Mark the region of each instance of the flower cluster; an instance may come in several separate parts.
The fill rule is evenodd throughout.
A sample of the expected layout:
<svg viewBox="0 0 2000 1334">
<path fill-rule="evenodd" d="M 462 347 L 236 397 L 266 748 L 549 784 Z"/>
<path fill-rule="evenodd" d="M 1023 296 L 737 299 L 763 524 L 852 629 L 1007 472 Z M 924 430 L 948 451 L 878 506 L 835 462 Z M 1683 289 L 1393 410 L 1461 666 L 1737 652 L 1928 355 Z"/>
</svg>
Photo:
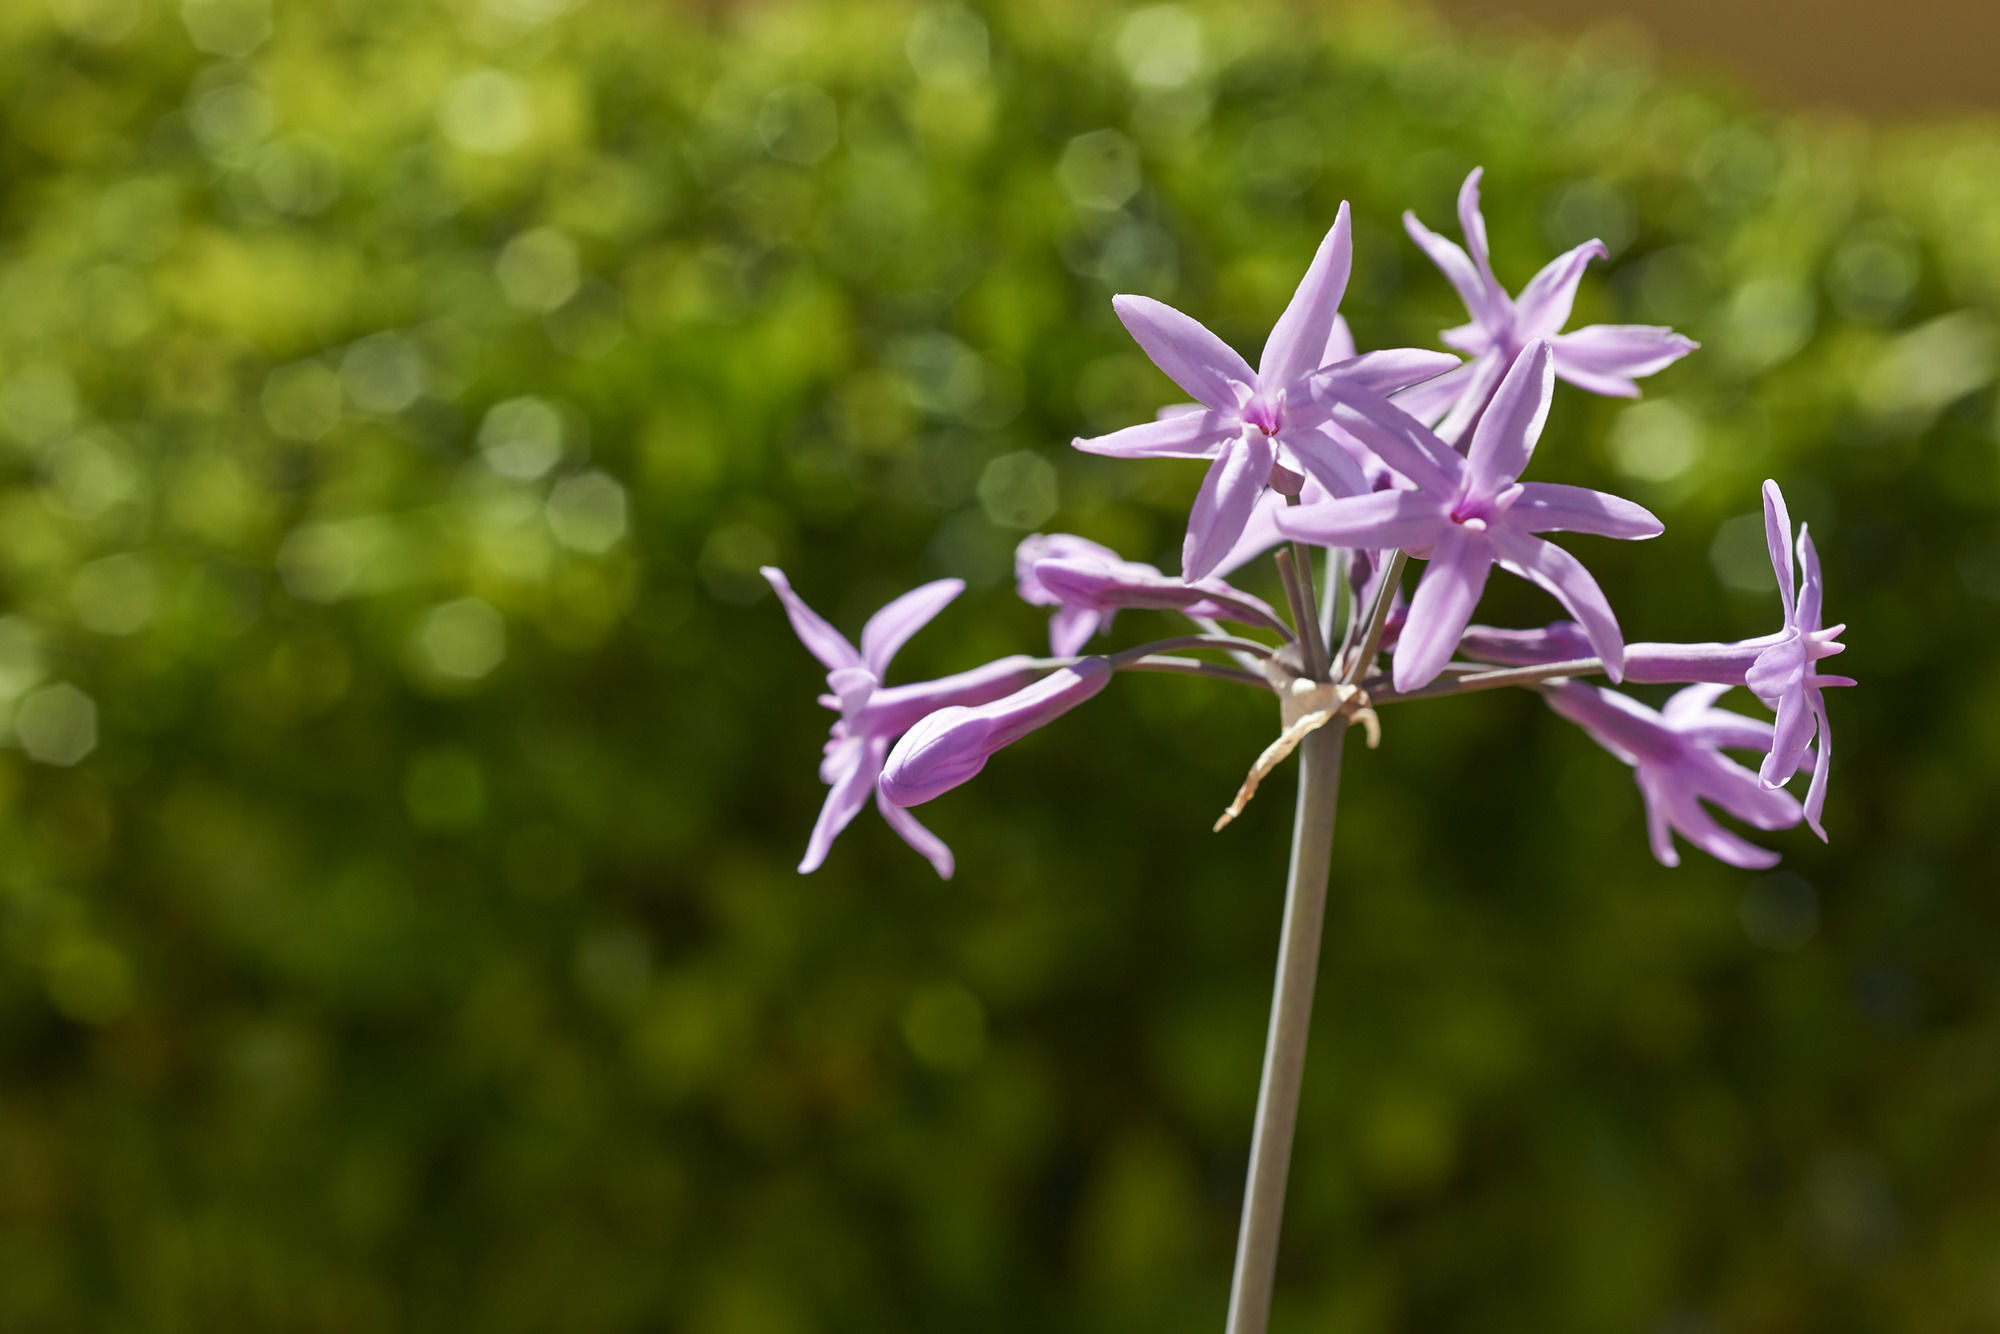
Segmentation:
<svg viewBox="0 0 2000 1334">
<path fill-rule="evenodd" d="M 1843 647 L 1823 621 L 1819 558 L 1802 525 L 1795 542 L 1780 489 L 1767 481 L 1762 496 L 1785 621 L 1775 633 L 1735 643 L 1627 643 L 1606 595 L 1582 563 L 1547 535 L 1573 532 L 1635 541 L 1660 534 L 1661 521 L 1632 500 L 1572 485 L 1525 479 L 1559 380 L 1591 393 L 1622 396 L 1697 346 L 1668 328 L 1600 325 L 1564 332 L 1587 263 L 1605 252 L 1594 240 L 1557 257 L 1512 298 L 1493 275 L 1475 169 L 1458 196 L 1463 249 L 1406 215 L 1406 230 L 1464 299 L 1471 321 L 1440 336 L 1466 358 L 1412 347 L 1358 353 L 1339 309 L 1353 259 L 1348 207 L 1344 203 L 1254 366 L 1192 317 L 1145 296 L 1115 296 L 1113 309 L 1142 350 L 1195 402 L 1164 407 L 1156 419 L 1073 444 L 1096 455 L 1207 460 L 1174 576 L 1073 534 L 1035 535 L 1019 544 L 1016 574 L 1022 599 L 1052 609 L 1049 658 L 1010 657 L 940 681 L 890 687 L 882 679 L 893 652 L 961 590 L 957 580 L 936 581 L 894 601 L 867 623 L 859 651 L 797 599 L 778 570 L 766 570 L 803 643 L 828 669 L 827 707 L 838 711 L 820 774 L 832 789 L 799 869 L 810 872 L 871 793 L 891 826 L 948 877 L 951 855 L 907 810 L 971 779 L 995 752 L 1097 694 L 1118 670 L 1187 671 L 1275 692 L 1281 700 L 1339 699 L 1339 708 L 1286 709 L 1284 745 L 1271 747 L 1243 793 L 1311 727 L 1367 721 L 1386 703 L 1505 686 L 1527 686 L 1637 773 L 1655 857 L 1675 866 L 1674 832 L 1727 863 L 1757 868 L 1777 858 L 1716 822 L 1704 801 L 1762 831 L 1806 823 L 1820 836 L 1832 746 L 1822 689 L 1853 682 L 1816 668 Z M 1570 618 L 1525 631 L 1471 624 L 1495 567 L 1546 590 Z M 1076 656 L 1126 609 L 1169 610 L 1187 619 L 1186 633 L 1105 655 Z M 1224 578 L 1274 547 L 1290 617 Z M 1596 674 L 1616 683 L 1684 683 L 1661 710 L 1581 679 Z M 1714 707 L 1728 688 L 1743 686 L 1776 715 L 1768 724 Z M 1426 563 L 1406 603 L 1400 586 L 1408 559 Z M 1313 566 L 1320 551 L 1325 580 L 1346 595 L 1318 597 Z M 1803 803 L 1783 786 L 1808 765 L 1812 773 Z M 1755 772 L 1722 755 L 1729 748 L 1762 754 Z"/>
</svg>

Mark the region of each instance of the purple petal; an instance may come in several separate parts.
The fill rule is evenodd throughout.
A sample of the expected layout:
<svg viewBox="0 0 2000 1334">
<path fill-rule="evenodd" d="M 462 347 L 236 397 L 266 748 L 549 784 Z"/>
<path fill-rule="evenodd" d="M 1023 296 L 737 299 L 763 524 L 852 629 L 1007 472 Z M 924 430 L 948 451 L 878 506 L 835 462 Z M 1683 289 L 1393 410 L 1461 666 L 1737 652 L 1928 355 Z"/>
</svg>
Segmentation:
<svg viewBox="0 0 2000 1334">
<path fill-rule="evenodd" d="M 869 619 L 862 632 L 862 653 L 867 667 L 879 679 L 901 646 L 964 590 L 964 582 L 956 577 L 930 582 L 893 600 Z"/>
<path fill-rule="evenodd" d="M 925 827 L 908 810 L 890 803 L 877 788 L 875 796 L 877 809 L 888 824 L 909 845 L 930 861 L 940 878 L 948 880 L 952 878 L 955 867 L 953 855 L 943 841 Z"/>
<path fill-rule="evenodd" d="M 1815 718 L 1803 686 L 1786 692 L 1777 702 L 1772 746 L 1760 768 L 1759 775 L 1766 787 L 1777 787 L 1790 780 L 1802 765 L 1813 734 Z"/>
<path fill-rule="evenodd" d="M 1817 735 L 1815 763 L 1803 809 L 1806 822 L 1823 843 L 1828 841 L 1821 821 L 1826 795 L 1832 748 L 1829 725 L 1822 698 L 1817 691 L 1811 691 L 1810 702 L 1816 725 Z"/>
<path fill-rule="evenodd" d="M 1051 616 L 1049 627 L 1051 654 L 1058 657 L 1069 657 L 1078 654 L 1093 636 L 1101 630 L 1108 630 L 1115 616 L 1115 612 L 1102 612 L 1074 606 L 1062 606 Z"/>
<path fill-rule="evenodd" d="M 1436 430 L 1437 435 L 1450 446 L 1457 447 L 1484 412 L 1509 364 L 1496 348 L 1480 355 L 1472 362 L 1473 372 L 1470 380 Z"/>
<path fill-rule="evenodd" d="M 830 670 L 863 667 L 863 659 L 848 640 L 809 607 L 796 595 L 782 571 L 776 567 L 766 566 L 759 570 L 778 595 L 797 636 L 812 655 Z"/>
<path fill-rule="evenodd" d="M 1693 684 L 1675 693 L 1660 710 L 1663 720 L 1677 728 L 1693 722 L 1709 712 L 1716 701 L 1727 692 L 1728 686 L 1716 683 Z"/>
<path fill-rule="evenodd" d="M 1627 681 L 1637 683 L 1715 682 L 1733 686 L 1748 684 L 1748 675 L 1758 657 L 1776 641 L 1774 636 L 1759 639 L 1727 643 L 1628 643 L 1625 647 L 1624 673 Z"/>
<path fill-rule="evenodd" d="M 1470 659 L 1502 666 L 1529 666 L 1574 660 L 1593 656 L 1592 648 L 1581 628 L 1571 621 L 1559 621 L 1537 629 L 1503 629 L 1470 625 L 1460 640 L 1459 651 Z M 1628 673 L 1630 667 L 1628 646 Z"/>
<path fill-rule="evenodd" d="M 1696 342 L 1662 326 L 1618 325 L 1593 325 L 1554 338 L 1557 376 L 1587 391 L 1609 396 L 1634 397 L 1639 393 L 1633 379 L 1653 375 L 1699 346 Z"/>
<path fill-rule="evenodd" d="M 1762 488 L 1768 549 L 1779 587 L 1785 620 L 1788 625 L 1795 624 L 1794 584 L 1795 580 L 1791 550 L 1791 529 L 1787 507 L 1776 481 L 1767 479 Z"/>
<path fill-rule="evenodd" d="M 896 737 L 931 711 L 954 705 L 975 705 L 1001 698 L 1039 679 L 1045 670 L 1026 655 L 1014 655 L 939 679 L 878 689 L 869 697 L 864 710 L 848 719 L 849 727 L 874 737 Z"/>
<path fill-rule="evenodd" d="M 1639 766 L 1642 754 L 1655 754 L 1676 749 L 1675 740 L 1665 731 L 1658 714 L 1634 699 L 1573 678 L 1542 694 L 1546 703 L 1555 712 L 1581 727 L 1595 742 L 1627 765 Z"/>
<path fill-rule="evenodd" d="M 1225 448 L 1208 470 L 1192 508 L 1183 550 L 1183 577 L 1190 582 L 1208 577 L 1223 560 L 1246 528 L 1259 496 L 1264 492 L 1275 452 L 1270 438 L 1253 429 L 1245 431 L 1234 445 Z"/>
<path fill-rule="evenodd" d="M 1623 678 L 1623 642 L 1617 621 L 1600 587 L 1582 564 L 1559 546 L 1521 532 L 1504 522 L 1490 532 L 1498 562 L 1510 572 L 1534 582 L 1553 595 L 1582 627 L 1604 665 L 1607 677 L 1615 683 Z"/>
<path fill-rule="evenodd" d="M 1553 394 L 1553 353 L 1547 341 L 1537 341 L 1523 350 L 1510 367 L 1474 430 L 1468 454 L 1468 498 L 1489 501 L 1515 480 L 1526 467 L 1545 424 Z"/>
<path fill-rule="evenodd" d="M 851 716 L 866 703 L 881 682 L 874 672 L 864 667 L 835 668 L 827 674 L 828 684 L 838 703 L 843 716 Z"/>
<path fill-rule="evenodd" d="M 837 743 L 837 753 L 830 753 L 822 770 L 822 778 L 831 778 L 832 788 L 824 802 L 809 838 L 807 850 L 797 869 L 802 874 L 811 873 L 823 863 L 834 840 L 854 818 L 866 801 L 870 789 L 874 786 L 880 762 L 880 752 L 870 757 L 868 746 L 858 738 Z"/>
<path fill-rule="evenodd" d="M 1807 664 L 1806 646 L 1803 637 L 1794 629 L 1782 633 L 1756 657 L 1745 677 L 1745 683 L 1767 707 L 1777 708 L 1781 698 L 1797 689 L 1803 678 Z"/>
<path fill-rule="evenodd" d="M 1649 846 L 1657 861 L 1669 868 L 1676 868 L 1681 862 L 1673 840 L 1668 807 L 1668 793 L 1664 791 L 1658 776 L 1641 768 L 1635 776 L 1645 807 Z"/>
<path fill-rule="evenodd" d="M 1381 398 L 1355 391 L 1331 406 L 1329 421 L 1350 434 L 1389 467 L 1434 496 L 1456 500 L 1460 492 L 1465 463 L 1459 455 L 1413 417 Z"/>
<path fill-rule="evenodd" d="M 1701 806 L 1691 793 L 1663 786 L 1661 792 L 1674 827 L 1692 843 L 1720 861 L 1745 869 L 1764 869 L 1777 864 L 1781 858 L 1777 853 L 1759 847 L 1719 825 Z"/>
<path fill-rule="evenodd" d="M 1481 372 L 1479 362 L 1475 359 L 1432 379 L 1395 393 L 1391 400 L 1393 404 L 1427 426 L 1435 426 L 1459 400 L 1465 390 Z"/>
<path fill-rule="evenodd" d="M 1688 787 L 1696 794 L 1713 802 L 1727 813 L 1766 830 L 1788 828 L 1799 823 L 1802 815 L 1799 802 L 1783 789 L 1767 788 L 1754 772 L 1711 750 L 1688 758 L 1683 768 Z"/>
<path fill-rule="evenodd" d="M 1354 357 L 1357 351 L 1350 327 L 1343 316 L 1335 314 L 1320 361 L 1320 365 L 1330 365 Z"/>
<path fill-rule="evenodd" d="M 1242 428 L 1233 408 L 1226 413 L 1197 408 L 1132 426 L 1097 437 L 1072 439 L 1073 447 L 1084 452 L 1122 458 L 1178 457 L 1209 457 Z"/>
<path fill-rule="evenodd" d="M 1417 491 L 1399 490 L 1376 492 L 1288 508 L 1273 515 L 1277 530 L 1292 538 L 1322 546 L 1368 549 L 1421 549 L 1439 542 L 1446 530 L 1455 530 L 1438 499 Z"/>
<path fill-rule="evenodd" d="M 1425 227 L 1412 212 L 1406 212 L 1403 216 L 1406 232 L 1440 270 L 1457 292 L 1468 311 L 1483 325 L 1494 328 L 1500 323 L 1493 298 L 1480 272 L 1460 246 Z"/>
<path fill-rule="evenodd" d="M 1532 482 L 1522 484 L 1522 491 L 1508 513 L 1525 529 L 1532 532 L 1571 531 L 1630 540 L 1651 538 L 1663 532 L 1663 524 L 1649 511 L 1632 501 L 1604 492 L 1563 484 Z"/>
<path fill-rule="evenodd" d="M 1313 431 L 1283 431 L 1279 437 L 1293 458 L 1327 496 L 1346 496 L 1366 494 L 1373 489 L 1360 463 L 1342 440 L 1342 432 L 1330 422 Z M 1281 509 L 1283 497 L 1278 497 Z"/>
<path fill-rule="evenodd" d="M 1452 354 L 1417 348 L 1383 349 L 1325 365 L 1312 379 L 1313 398 L 1323 403 L 1335 400 L 1347 387 L 1358 387 L 1378 395 L 1390 395 L 1441 377 L 1459 368 L 1464 363 Z"/>
<path fill-rule="evenodd" d="M 1457 201 L 1457 210 L 1462 232 L 1472 260 L 1476 264 L 1492 310 L 1504 309 L 1507 301 L 1505 292 L 1495 277 L 1490 262 L 1490 251 L 1486 228 L 1480 206 L 1480 185 L 1484 168 L 1475 167 L 1462 184 Z"/>
<path fill-rule="evenodd" d="M 1795 623 L 1804 631 L 1809 632 L 1819 629 L 1821 624 L 1823 592 L 1820 563 L 1816 550 L 1808 534 L 1808 525 L 1801 522 L 1797 542 L 1797 551 L 1802 576 Z"/>
<path fill-rule="evenodd" d="M 877 790 L 892 804 L 905 807 L 927 802 L 977 776 L 991 755 L 1101 692 L 1113 672 L 1108 659 L 1086 658 L 1004 698 L 973 708 L 956 707 L 939 710 L 918 722 L 896 744 L 882 769 Z"/>
<path fill-rule="evenodd" d="M 1438 536 L 1429 561 L 1420 579 L 1393 659 L 1392 681 L 1398 693 L 1418 689 L 1435 679 L 1454 652 L 1487 581 L 1493 561 L 1492 551 L 1485 538 L 1448 523 Z"/>
<path fill-rule="evenodd" d="M 1015 552 L 1015 573 L 1018 595 L 1032 606 L 1059 606 L 1062 600 L 1041 586 L 1034 576 L 1034 566 L 1044 559 L 1072 559 L 1118 561 L 1122 559 L 1117 552 L 1106 546 L 1072 534 L 1044 534 L 1036 533 L 1022 539 Z"/>
<path fill-rule="evenodd" d="M 1197 321 L 1168 305 L 1140 295 L 1118 295 L 1113 298 L 1114 311 L 1155 364 L 1195 399 L 1214 410 L 1233 414 L 1239 403 L 1237 385 L 1253 386 L 1257 379 L 1246 362 L 1236 352 Z"/>
<path fill-rule="evenodd" d="M 1035 577 L 1068 605 L 1105 613 L 1124 608 L 1184 610 L 1197 615 L 1209 610 L 1219 617 L 1282 632 L 1285 627 L 1273 609 L 1253 595 L 1245 593 L 1214 577 L 1190 583 L 1136 563 L 1050 560 L 1038 565 Z"/>
<path fill-rule="evenodd" d="M 1602 242 L 1594 239 L 1578 246 L 1553 260 L 1540 271 L 1521 292 L 1514 305 L 1514 326 L 1517 338 L 1551 338 L 1560 333 L 1570 317 L 1576 292 L 1590 259 L 1605 257 L 1607 252 Z"/>
<path fill-rule="evenodd" d="M 1343 200 L 1335 220 L 1288 305 L 1268 337 L 1261 356 L 1258 371 L 1259 382 L 1273 390 L 1288 386 L 1320 366 L 1349 277 L 1352 261 L 1349 207 Z"/>
</svg>

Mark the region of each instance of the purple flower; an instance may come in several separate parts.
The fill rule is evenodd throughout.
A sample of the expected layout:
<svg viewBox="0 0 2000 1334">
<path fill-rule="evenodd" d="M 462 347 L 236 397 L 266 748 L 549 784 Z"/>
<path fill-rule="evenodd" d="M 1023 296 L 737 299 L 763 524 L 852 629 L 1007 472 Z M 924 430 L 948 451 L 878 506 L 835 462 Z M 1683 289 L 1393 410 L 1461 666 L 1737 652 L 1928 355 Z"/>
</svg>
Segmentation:
<svg viewBox="0 0 2000 1334">
<path fill-rule="evenodd" d="M 1117 609 L 1068 603 L 1036 578 L 1035 565 L 1045 559 L 1095 560 L 1111 564 L 1124 563 L 1115 550 L 1071 534 L 1033 534 L 1019 542 L 1014 560 L 1018 595 L 1031 605 L 1055 607 L 1049 626 L 1051 653 L 1062 658 L 1075 655 L 1096 633 L 1109 630 Z"/>
<path fill-rule="evenodd" d="M 1721 749 L 1768 749 L 1773 727 L 1711 706 L 1728 687 L 1712 683 L 1693 685 L 1675 694 L 1659 713 L 1624 695 L 1570 679 L 1544 692 L 1546 701 L 1557 712 L 1584 728 L 1597 742 L 1634 769 L 1646 807 L 1649 839 L 1655 858 L 1670 868 L 1680 863 L 1672 832 L 1676 831 L 1719 860 L 1745 869 L 1774 866 L 1779 855 L 1750 843 L 1719 825 L 1700 804 L 1704 799 L 1759 829 L 1779 829 L 1798 823 L 1801 814 L 1799 803 L 1782 790 L 1767 788 L 1755 774 L 1721 754 Z"/>
<path fill-rule="evenodd" d="M 1452 283 L 1472 316 L 1472 322 L 1441 334 L 1443 342 L 1473 357 L 1463 367 L 1401 395 L 1398 404 L 1429 423 L 1450 411 L 1439 431 L 1447 440 L 1457 440 L 1521 350 L 1539 339 L 1552 340 L 1557 376 L 1587 391 L 1609 396 L 1637 397 L 1636 378 L 1657 372 L 1699 346 L 1678 333 L 1660 326 L 1596 325 L 1563 334 L 1587 262 L 1607 254 L 1601 241 L 1590 240 L 1550 262 L 1512 299 L 1494 276 L 1479 199 L 1480 168 L 1467 176 L 1458 197 L 1458 218 L 1471 253 L 1424 227 L 1411 212 L 1404 215 L 1406 230 Z"/>
<path fill-rule="evenodd" d="M 1109 682 L 1113 669 L 1108 659 L 1092 656 L 1005 697 L 972 707 L 946 707 L 929 714 L 908 731 L 889 754 L 879 778 L 878 795 L 897 809 L 929 801 L 977 776 L 992 755 L 1097 694 Z"/>
<path fill-rule="evenodd" d="M 1178 457 L 1213 459 L 1194 504 L 1183 548 L 1183 576 L 1192 581 L 1209 576 L 1231 551 L 1277 466 L 1295 476 L 1304 457 L 1335 448 L 1316 428 L 1326 418 L 1325 401 L 1349 383 L 1382 394 L 1435 377 L 1459 363 L 1447 354 L 1405 349 L 1342 357 L 1330 366 L 1328 356 L 1351 351 L 1352 341 L 1336 315 L 1352 267 L 1349 212 L 1344 202 L 1298 289 L 1266 341 L 1257 370 L 1198 321 L 1160 302 L 1136 294 L 1114 296 L 1114 311 L 1155 364 L 1198 402 L 1193 410 L 1170 410 L 1157 419 L 1095 438 L 1074 440 L 1077 449 L 1121 458 Z"/>
<path fill-rule="evenodd" d="M 1398 692 L 1416 689 L 1438 676 L 1459 642 L 1494 564 L 1538 584 L 1558 599 L 1580 623 L 1612 681 L 1620 679 L 1623 644 L 1616 618 L 1598 585 L 1579 561 L 1535 532 L 1574 531 L 1628 539 L 1655 537 L 1663 527 L 1649 511 L 1623 498 L 1569 485 L 1517 482 L 1543 429 L 1553 391 L 1553 349 L 1539 340 L 1517 357 L 1476 426 L 1468 454 L 1463 457 L 1406 413 L 1381 399 L 1358 394 L 1331 407 L 1331 421 L 1354 435 L 1415 486 L 1297 507 L 1274 516 L 1280 531 L 1321 545 L 1370 549 L 1397 548 L 1428 559 L 1395 651 L 1392 682 Z"/>
<path fill-rule="evenodd" d="M 1190 617 L 1227 620 L 1290 635 L 1285 623 L 1267 603 L 1214 577 L 1190 583 L 1164 574 L 1150 565 L 1124 560 L 1108 547 L 1069 534 L 1033 535 L 1023 540 L 1015 553 L 1019 595 L 1032 604 L 1058 607 L 1050 623 L 1052 652 L 1061 657 L 1076 654 L 1093 633 L 1108 629 L 1118 609 L 1139 608 L 1182 611 Z"/>
<path fill-rule="evenodd" d="M 1819 559 L 1803 523 L 1798 531 L 1797 552 L 1801 578 L 1795 599 L 1789 514 L 1776 481 L 1766 480 L 1763 489 L 1767 540 L 1783 603 L 1785 624 L 1774 642 L 1758 656 L 1747 674 L 1747 685 L 1776 715 L 1774 741 L 1760 771 L 1761 780 L 1772 788 L 1789 780 L 1805 763 L 1809 750 L 1816 752 L 1804 810 L 1807 823 L 1823 841 L 1827 838 L 1821 824 L 1831 754 L 1830 732 L 1821 688 L 1856 684 L 1850 677 L 1819 674 L 1814 663 L 1845 650 L 1835 639 L 1845 625 L 1821 628 L 1823 592 Z"/>
<path fill-rule="evenodd" d="M 892 742 L 925 716 L 947 706 L 983 703 L 1012 693 L 1039 674 L 1031 659 L 1019 655 L 931 682 L 884 688 L 881 679 L 896 651 L 964 589 L 962 581 L 950 578 L 929 583 L 890 602 L 865 623 L 860 651 L 797 596 L 780 569 L 764 566 L 761 572 L 778 595 L 801 642 L 828 670 L 828 693 L 819 702 L 841 713 L 824 748 L 819 777 L 831 787 L 812 832 L 798 871 L 809 874 L 822 864 L 835 838 L 850 823 L 874 788 Z M 954 863 L 949 849 L 905 810 L 882 800 L 878 792 L 876 805 L 893 830 L 931 862 L 942 878 L 951 877 Z"/>
</svg>

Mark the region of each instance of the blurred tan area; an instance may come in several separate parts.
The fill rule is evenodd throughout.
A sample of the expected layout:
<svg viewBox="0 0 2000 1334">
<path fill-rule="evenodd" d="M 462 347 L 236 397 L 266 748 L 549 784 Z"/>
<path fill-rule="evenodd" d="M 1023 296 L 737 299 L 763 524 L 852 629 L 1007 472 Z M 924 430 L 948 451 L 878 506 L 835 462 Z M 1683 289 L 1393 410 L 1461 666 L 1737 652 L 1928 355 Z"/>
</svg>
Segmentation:
<svg viewBox="0 0 2000 1334">
<path fill-rule="evenodd" d="M 1883 119 L 1923 119 L 2000 107 L 2000 0 L 1743 0 L 1437 0 L 1442 11 L 1474 30 L 1510 31 L 1525 26 L 1551 34 L 1566 34 L 1610 24 L 1646 34 L 1669 62 L 1687 72 L 1708 72 L 1738 81 L 1764 97 L 1798 105 L 1839 108 Z"/>
</svg>

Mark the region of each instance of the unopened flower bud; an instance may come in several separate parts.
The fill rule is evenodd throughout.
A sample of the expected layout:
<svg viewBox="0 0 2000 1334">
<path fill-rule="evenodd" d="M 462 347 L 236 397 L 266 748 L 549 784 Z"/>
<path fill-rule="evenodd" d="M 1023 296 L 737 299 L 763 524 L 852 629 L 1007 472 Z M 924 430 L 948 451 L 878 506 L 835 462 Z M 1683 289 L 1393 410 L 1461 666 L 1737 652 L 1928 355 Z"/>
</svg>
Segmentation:
<svg viewBox="0 0 2000 1334">
<path fill-rule="evenodd" d="M 922 804 L 970 780 L 981 771 L 990 756 L 1097 694 L 1108 682 L 1113 670 L 1107 658 L 1093 657 L 1057 671 L 1012 695 L 975 707 L 952 706 L 931 713 L 908 731 L 890 753 L 879 781 L 879 791 L 886 800 L 900 808 Z"/>
</svg>

